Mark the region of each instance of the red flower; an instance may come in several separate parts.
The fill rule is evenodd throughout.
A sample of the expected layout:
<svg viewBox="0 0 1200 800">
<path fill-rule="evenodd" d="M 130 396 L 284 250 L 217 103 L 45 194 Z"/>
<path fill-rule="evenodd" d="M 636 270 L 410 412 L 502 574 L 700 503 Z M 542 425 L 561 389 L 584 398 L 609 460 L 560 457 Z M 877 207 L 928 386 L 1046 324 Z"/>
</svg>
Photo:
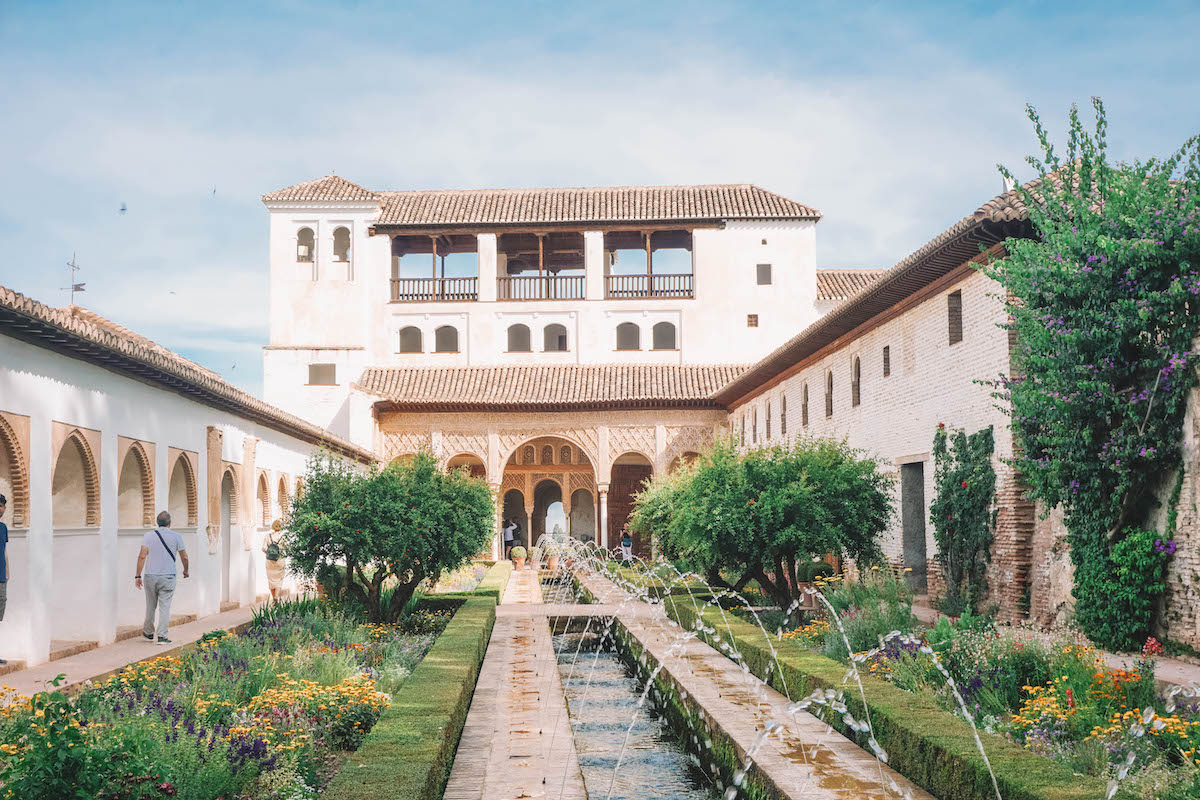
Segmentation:
<svg viewBox="0 0 1200 800">
<path fill-rule="evenodd" d="M 967 488 L 967 484 L 968 485 L 966 480 L 963 480 L 961 484 L 962 486 L 962 488 Z"/>
<path fill-rule="evenodd" d="M 1074 710 L 1075 707 L 1075 703 L 1072 690 L 1068 688 L 1066 691 L 1069 707 Z"/>
</svg>

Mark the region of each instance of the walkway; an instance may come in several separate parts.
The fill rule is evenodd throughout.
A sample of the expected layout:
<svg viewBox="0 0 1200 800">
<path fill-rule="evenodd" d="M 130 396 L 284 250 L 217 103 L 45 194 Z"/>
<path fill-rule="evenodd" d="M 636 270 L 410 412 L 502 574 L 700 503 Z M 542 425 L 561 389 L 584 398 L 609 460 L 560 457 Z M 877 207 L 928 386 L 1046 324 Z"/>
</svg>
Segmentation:
<svg viewBox="0 0 1200 800">
<path fill-rule="evenodd" d="M 500 607 L 444 796 L 444 800 L 517 800 L 521 798 L 561 798 L 565 800 L 588 800 L 577 757 L 549 627 L 546 620 L 537 571 L 521 570 L 513 572 Z"/>
<path fill-rule="evenodd" d="M 48 689 L 49 683 L 58 675 L 65 674 L 66 678 L 59 688 L 69 687 L 88 681 L 97 681 L 133 663 L 150 658 L 177 654 L 185 645 L 195 642 L 206 633 L 218 629 L 231 629 L 249 622 L 255 606 L 238 608 L 170 627 L 171 646 L 161 646 L 147 641 L 140 635 L 106 646 L 90 650 L 5 675 L 0 682 L 25 696 Z"/>
</svg>

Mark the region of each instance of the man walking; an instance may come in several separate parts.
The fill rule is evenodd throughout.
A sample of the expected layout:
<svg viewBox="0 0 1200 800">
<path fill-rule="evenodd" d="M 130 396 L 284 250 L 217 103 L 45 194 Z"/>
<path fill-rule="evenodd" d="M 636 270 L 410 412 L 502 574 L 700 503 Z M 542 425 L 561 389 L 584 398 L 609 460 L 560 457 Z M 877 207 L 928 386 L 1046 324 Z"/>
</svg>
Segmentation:
<svg viewBox="0 0 1200 800">
<path fill-rule="evenodd" d="M 176 584 L 176 560 L 182 563 L 184 579 L 189 576 L 189 562 L 182 537 L 169 528 L 172 516 L 164 510 L 157 515 L 158 528 L 145 534 L 137 561 L 135 584 L 140 589 L 144 588 L 146 600 L 146 611 L 142 635 L 148 640 L 155 641 L 155 612 L 158 611 L 157 639 L 159 644 L 169 644 L 171 640 L 167 637 L 172 599 Z"/>
<path fill-rule="evenodd" d="M 7 594 L 7 585 L 9 570 L 7 554 L 8 532 L 6 524 L 0 521 L 0 622 L 3 620 L 6 608 Z M 6 511 L 6 497 L 0 493 L 0 519 L 1 521 Z M 4 659 L 0 658 L 0 666 L 8 662 Z"/>
</svg>

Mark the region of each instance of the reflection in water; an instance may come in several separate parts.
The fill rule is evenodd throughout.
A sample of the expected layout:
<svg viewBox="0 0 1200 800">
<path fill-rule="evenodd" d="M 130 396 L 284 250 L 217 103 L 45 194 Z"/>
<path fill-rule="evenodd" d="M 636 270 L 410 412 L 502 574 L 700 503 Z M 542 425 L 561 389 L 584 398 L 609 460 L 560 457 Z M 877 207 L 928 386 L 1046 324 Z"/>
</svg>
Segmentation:
<svg viewBox="0 0 1200 800">
<path fill-rule="evenodd" d="M 604 800 L 608 795 L 612 775 L 632 718 L 634 723 L 612 792 L 612 800 L 713 800 L 721 795 L 648 702 L 639 708 L 637 703 L 642 687 L 614 652 L 608 649 L 597 652 L 598 636 L 589 633 L 576 662 L 575 657 L 581 634 L 560 634 L 554 638 L 580 764 L 590 800 Z"/>
</svg>

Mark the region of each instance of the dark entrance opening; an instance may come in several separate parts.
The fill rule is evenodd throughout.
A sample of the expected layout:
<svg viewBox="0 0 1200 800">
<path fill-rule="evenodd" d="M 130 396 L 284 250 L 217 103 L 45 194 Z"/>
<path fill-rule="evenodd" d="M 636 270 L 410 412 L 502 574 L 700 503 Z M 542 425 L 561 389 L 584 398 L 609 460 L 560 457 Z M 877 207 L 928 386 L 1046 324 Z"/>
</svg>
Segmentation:
<svg viewBox="0 0 1200 800">
<path fill-rule="evenodd" d="M 927 591 L 927 556 L 926 551 L 924 462 L 901 464 L 901 483 L 900 488 L 903 549 L 903 558 L 904 566 L 911 569 L 908 575 L 910 585 L 914 591 L 922 593 Z"/>
<path fill-rule="evenodd" d="M 630 454 L 617 459 L 612 469 L 612 476 L 608 498 L 608 548 L 617 550 L 620 546 L 621 534 L 633 510 L 634 498 L 644 487 L 644 483 L 652 477 L 653 468 L 643 457 Z M 648 538 L 636 533 L 632 534 L 633 546 L 632 551 L 635 556 L 647 559 L 651 557 L 651 543 Z"/>
</svg>

